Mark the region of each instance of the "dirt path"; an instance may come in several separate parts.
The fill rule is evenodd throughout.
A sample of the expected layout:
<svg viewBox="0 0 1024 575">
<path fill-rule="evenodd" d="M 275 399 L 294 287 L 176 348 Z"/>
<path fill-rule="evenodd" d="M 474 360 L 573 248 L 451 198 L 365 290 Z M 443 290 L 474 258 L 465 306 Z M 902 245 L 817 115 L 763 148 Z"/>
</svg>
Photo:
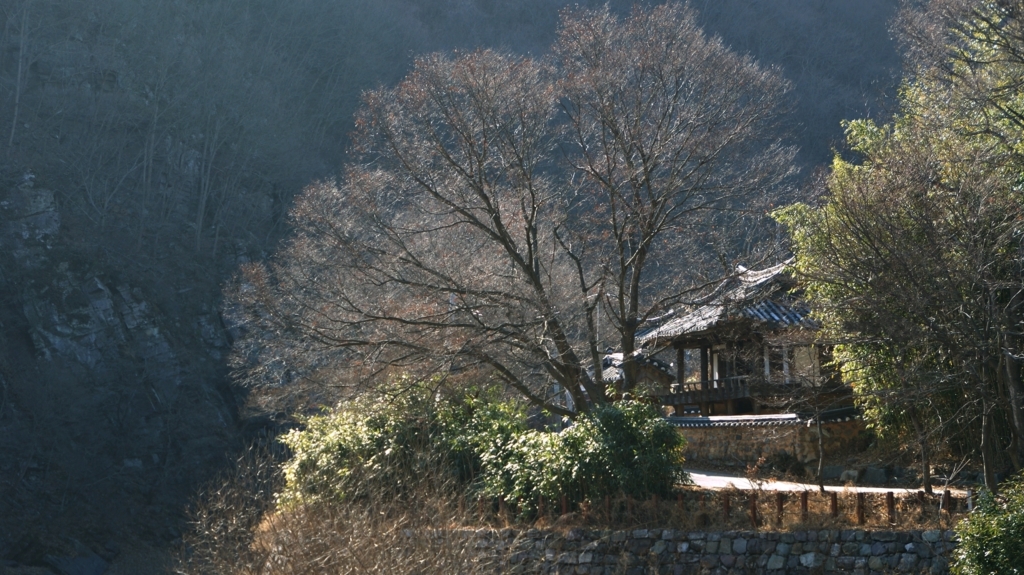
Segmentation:
<svg viewBox="0 0 1024 575">
<path fill-rule="evenodd" d="M 818 486 L 814 484 L 770 480 L 761 482 L 757 486 L 747 478 L 721 472 L 686 469 L 696 486 L 708 489 L 730 489 L 749 490 L 758 489 L 770 491 L 818 491 Z M 825 485 L 826 491 L 876 493 L 892 492 L 896 494 L 916 493 L 919 489 L 914 489 L 890 487 L 835 486 Z M 966 495 L 966 491 L 961 489 L 950 489 L 952 495 L 962 497 Z M 934 487 L 936 492 L 941 492 L 942 487 Z"/>
</svg>

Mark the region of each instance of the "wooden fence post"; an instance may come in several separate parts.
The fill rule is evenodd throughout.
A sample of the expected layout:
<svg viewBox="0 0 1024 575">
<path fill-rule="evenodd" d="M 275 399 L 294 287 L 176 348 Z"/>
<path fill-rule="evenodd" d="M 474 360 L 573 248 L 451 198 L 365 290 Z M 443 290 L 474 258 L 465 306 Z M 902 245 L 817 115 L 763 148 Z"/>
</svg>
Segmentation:
<svg viewBox="0 0 1024 575">
<path fill-rule="evenodd" d="M 966 507 L 968 512 L 973 511 L 974 506 L 973 503 L 973 493 L 971 489 L 967 489 L 966 494 Z"/>
<path fill-rule="evenodd" d="M 830 498 L 830 506 L 831 516 L 834 518 L 838 517 L 838 497 L 836 491 L 831 491 L 833 492 L 829 492 Z"/>
<path fill-rule="evenodd" d="M 890 525 L 896 525 L 897 522 L 896 517 L 895 500 L 893 492 L 890 491 L 886 493 L 886 503 L 887 509 L 888 521 Z"/>
<path fill-rule="evenodd" d="M 751 492 L 749 498 L 749 510 L 751 522 L 754 527 L 758 526 L 759 522 L 757 504 L 757 492 Z"/>
<path fill-rule="evenodd" d="M 776 493 L 776 525 L 782 525 L 783 521 L 785 495 L 781 490 Z"/>
<path fill-rule="evenodd" d="M 941 505 L 942 509 L 946 511 L 947 514 L 952 514 L 951 504 L 952 502 L 951 493 L 949 489 L 944 489 L 942 496 Z"/>
<path fill-rule="evenodd" d="M 805 523 L 808 521 L 809 509 L 808 499 L 809 497 L 809 492 L 805 490 L 801 492 L 801 522 Z"/>
<path fill-rule="evenodd" d="M 862 492 L 858 492 L 856 495 L 856 511 L 857 521 L 858 525 L 865 525 L 865 494 Z"/>
</svg>

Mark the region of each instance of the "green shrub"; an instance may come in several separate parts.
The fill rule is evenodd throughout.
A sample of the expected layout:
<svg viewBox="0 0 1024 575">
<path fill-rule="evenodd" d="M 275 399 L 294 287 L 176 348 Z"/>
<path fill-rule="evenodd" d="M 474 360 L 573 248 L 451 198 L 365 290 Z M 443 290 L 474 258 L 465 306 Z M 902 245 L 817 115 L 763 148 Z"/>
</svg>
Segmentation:
<svg viewBox="0 0 1024 575">
<path fill-rule="evenodd" d="M 525 415 L 520 405 L 512 402 L 500 402 L 494 389 L 472 389 L 456 395 L 438 393 L 435 386 L 400 380 L 377 391 L 338 405 L 333 411 L 306 419 L 302 430 L 293 430 L 282 439 L 293 455 L 284 466 L 286 485 L 278 500 L 285 504 L 337 501 L 371 492 L 379 496 L 383 489 L 399 497 L 408 484 L 415 484 L 426 473 L 447 477 L 455 483 L 470 483 L 481 471 L 477 436 L 504 442 L 523 429 Z"/>
<path fill-rule="evenodd" d="M 526 413 L 521 403 L 504 400 L 493 390 L 478 390 L 441 396 L 432 387 L 402 382 L 338 406 L 331 412 L 306 419 L 304 429 L 290 432 L 283 440 L 293 453 L 284 467 L 286 485 L 278 500 L 284 504 L 328 502 L 384 493 L 399 498 L 424 475 L 447 478 L 452 484 L 477 487 L 487 495 L 521 501 L 525 510 L 533 507 L 541 496 L 552 500 L 564 495 L 573 502 L 623 493 L 642 499 L 654 494 L 666 496 L 683 476 L 681 465 L 684 440 L 651 406 L 633 401 L 598 408 L 560 433 L 526 429 Z"/>
<path fill-rule="evenodd" d="M 655 494 L 667 497 L 675 484 L 685 478 L 682 470 L 684 439 L 649 405 L 637 402 L 622 402 L 595 409 L 593 413 L 582 416 L 570 427 L 560 433 L 533 431 L 518 433 L 509 443 L 482 445 L 483 490 L 490 495 L 519 501 L 527 508 L 531 508 L 541 496 L 553 500 L 564 495 L 571 501 L 594 500 L 621 493 L 638 498 L 645 498 Z"/>
<path fill-rule="evenodd" d="M 1003 484 L 1003 491 L 998 496 L 984 491 L 976 509 L 969 517 L 961 521 L 955 528 L 960 541 L 954 553 L 953 574 L 958 575 L 1024 575 L 1024 473 Z"/>
</svg>

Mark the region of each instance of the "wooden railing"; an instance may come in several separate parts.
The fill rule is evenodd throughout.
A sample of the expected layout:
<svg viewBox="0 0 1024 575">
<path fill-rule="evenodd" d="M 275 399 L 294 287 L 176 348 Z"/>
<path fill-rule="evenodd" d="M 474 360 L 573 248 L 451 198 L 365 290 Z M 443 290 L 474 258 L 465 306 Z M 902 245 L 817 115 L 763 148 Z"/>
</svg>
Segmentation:
<svg viewBox="0 0 1024 575">
<path fill-rule="evenodd" d="M 736 399 L 751 397 L 751 387 L 747 377 L 732 377 L 718 380 L 699 382 L 691 382 L 673 385 L 673 393 L 658 395 L 662 405 L 681 405 L 719 402 Z"/>
</svg>

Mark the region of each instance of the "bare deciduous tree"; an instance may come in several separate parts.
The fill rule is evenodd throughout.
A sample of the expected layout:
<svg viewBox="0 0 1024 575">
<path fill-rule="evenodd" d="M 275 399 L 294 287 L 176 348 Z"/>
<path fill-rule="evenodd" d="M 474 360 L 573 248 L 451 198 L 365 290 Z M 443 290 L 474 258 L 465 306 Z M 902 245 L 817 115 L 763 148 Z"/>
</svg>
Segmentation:
<svg viewBox="0 0 1024 575">
<path fill-rule="evenodd" d="M 423 57 L 399 87 L 370 92 L 358 117 L 355 143 L 363 161 L 349 166 L 342 185 L 321 184 L 307 189 L 293 214 L 298 235 L 269 265 L 249 268 L 241 295 L 249 305 L 257 369 L 287 365 L 291 373 L 312 379 L 343 362 L 376 373 L 395 369 L 419 374 L 483 369 L 551 412 L 569 417 L 615 395 L 606 382 L 588 373 L 588 365 L 601 363 L 596 312 L 603 305 L 630 354 L 638 325 L 654 313 L 700 295 L 708 284 L 708 253 L 724 257 L 750 229 L 742 223 L 762 198 L 788 175 L 792 152 L 766 136 L 787 84 L 702 33 L 689 10 L 673 3 L 619 20 L 605 9 L 566 14 L 553 63 L 483 51 L 464 55 Z M 635 370 L 627 370 L 623 391 L 635 385 Z"/>
</svg>

